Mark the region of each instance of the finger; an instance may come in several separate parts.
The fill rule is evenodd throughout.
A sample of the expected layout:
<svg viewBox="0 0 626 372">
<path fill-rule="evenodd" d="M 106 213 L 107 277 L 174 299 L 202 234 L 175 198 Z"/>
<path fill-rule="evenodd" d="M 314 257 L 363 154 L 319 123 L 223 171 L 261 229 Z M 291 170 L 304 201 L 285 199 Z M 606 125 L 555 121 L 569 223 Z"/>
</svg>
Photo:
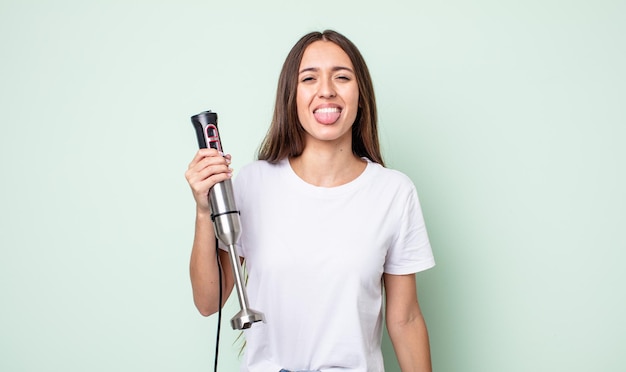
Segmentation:
<svg viewBox="0 0 626 372">
<path fill-rule="evenodd" d="M 217 157 L 206 157 L 200 160 L 194 165 L 190 169 L 193 171 L 200 172 L 206 169 L 213 170 L 213 173 L 218 173 L 226 171 L 229 165 L 229 161 L 223 157 L 219 156 Z"/>
<path fill-rule="evenodd" d="M 216 174 L 213 174 L 205 179 L 194 182 L 190 184 L 195 197 L 198 202 L 204 203 L 210 189 L 216 184 L 232 177 L 232 173 L 220 173 Z"/>
<path fill-rule="evenodd" d="M 204 180 L 215 174 L 224 173 L 232 173 L 232 169 L 230 169 L 227 159 L 223 157 L 206 157 L 191 165 L 190 166 L 185 173 L 185 177 L 190 184 Z"/>
<path fill-rule="evenodd" d="M 204 148 L 198 150 L 195 155 L 191 162 L 190 162 L 188 167 L 190 168 L 196 164 L 203 159 L 209 157 L 222 157 L 220 153 L 220 152 L 215 149 L 209 148 Z"/>
<path fill-rule="evenodd" d="M 191 170 L 189 175 L 192 182 L 196 182 L 203 181 L 212 177 L 216 175 L 223 174 L 227 176 L 232 175 L 232 170 L 225 164 L 218 164 L 216 165 L 211 165 L 203 168 Z"/>
<path fill-rule="evenodd" d="M 228 167 L 229 163 L 227 159 L 223 157 L 219 156 L 210 156 L 198 159 L 191 162 L 186 172 L 186 177 L 189 179 L 192 174 L 208 170 L 214 173 L 225 172 Z"/>
</svg>

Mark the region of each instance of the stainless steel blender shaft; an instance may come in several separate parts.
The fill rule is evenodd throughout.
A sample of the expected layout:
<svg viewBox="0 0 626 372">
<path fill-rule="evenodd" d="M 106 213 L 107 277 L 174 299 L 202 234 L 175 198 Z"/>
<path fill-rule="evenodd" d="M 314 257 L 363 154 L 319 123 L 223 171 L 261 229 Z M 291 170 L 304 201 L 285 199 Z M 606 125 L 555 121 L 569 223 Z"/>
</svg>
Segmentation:
<svg viewBox="0 0 626 372">
<path fill-rule="evenodd" d="M 229 255 L 234 278 L 235 285 L 241 310 L 231 319 L 231 325 L 233 329 L 240 330 L 250 328 L 253 323 L 260 321 L 264 321 L 264 315 L 260 312 L 254 310 L 249 307 L 247 295 L 239 256 L 237 252 L 235 244 L 241 235 L 241 227 L 239 213 L 235 205 L 231 179 L 228 179 L 213 186 L 209 193 L 209 196 L 215 232 L 218 239 L 228 247 Z"/>
</svg>

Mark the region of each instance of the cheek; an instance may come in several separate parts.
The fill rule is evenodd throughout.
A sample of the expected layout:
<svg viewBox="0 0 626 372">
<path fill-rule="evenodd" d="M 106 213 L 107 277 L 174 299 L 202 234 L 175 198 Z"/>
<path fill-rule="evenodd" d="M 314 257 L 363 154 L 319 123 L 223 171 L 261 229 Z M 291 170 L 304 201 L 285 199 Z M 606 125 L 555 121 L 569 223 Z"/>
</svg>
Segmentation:
<svg viewBox="0 0 626 372">
<path fill-rule="evenodd" d="M 360 96 L 358 90 L 355 93 L 354 90 L 350 96 L 349 101 L 350 106 L 352 107 L 355 112 L 358 110 L 359 106 L 359 100 Z"/>
<path fill-rule="evenodd" d="M 349 102 L 348 103 L 354 107 L 358 107 L 359 103 L 359 96 L 360 96 L 359 92 L 358 85 L 354 84 L 354 85 L 350 87 L 346 90 L 345 95 L 345 96 Z"/>
<path fill-rule="evenodd" d="M 296 92 L 296 110 L 299 123 L 301 123 L 305 122 L 305 117 L 304 117 L 308 111 L 308 105 L 307 101 L 306 96 L 302 90 L 298 88 Z"/>
<path fill-rule="evenodd" d="M 302 110 L 306 110 L 308 105 L 307 101 L 308 101 L 307 93 L 305 89 L 298 87 L 296 91 L 296 102 L 298 113 Z"/>
<path fill-rule="evenodd" d="M 352 118 L 351 119 L 353 123 L 355 120 L 358 115 L 359 107 L 359 97 L 358 90 L 353 96 L 350 103 L 351 103 L 352 108 L 351 113 Z"/>
</svg>

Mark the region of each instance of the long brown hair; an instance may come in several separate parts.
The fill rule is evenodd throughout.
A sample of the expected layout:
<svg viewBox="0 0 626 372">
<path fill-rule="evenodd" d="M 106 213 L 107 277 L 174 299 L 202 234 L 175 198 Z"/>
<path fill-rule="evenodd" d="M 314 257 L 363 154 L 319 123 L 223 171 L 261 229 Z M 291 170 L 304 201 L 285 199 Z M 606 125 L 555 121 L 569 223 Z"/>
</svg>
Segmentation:
<svg viewBox="0 0 626 372">
<path fill-rule="evenodd" d="M 369 70 L 362 55 L 354 44 L 344 36 L 336 31 L 327 30 L 323 32 L 311 32 L 302 37 L 294 46 L 289 53 L 284 63 L 279 77 L 274 112 L 270 127 L 258 151 L 258 159 L 274 163 L 288 157 L 296 157 L 302 154 L 305 145 L 304 132 L 298 117 L 297 110 L 296 96 L 298 81 L 298 72 L 303 55 L 307 47 L 315 41 L 329 41 L 339 46 L 349 57 L 354 67 L 359 91 L 359 109 L 352 127 L 352 152 L 359 157 L 365 157 L 384 166 L 379 144 L 377 126 L 377 111 L 373 86 Z"/>
</svg>

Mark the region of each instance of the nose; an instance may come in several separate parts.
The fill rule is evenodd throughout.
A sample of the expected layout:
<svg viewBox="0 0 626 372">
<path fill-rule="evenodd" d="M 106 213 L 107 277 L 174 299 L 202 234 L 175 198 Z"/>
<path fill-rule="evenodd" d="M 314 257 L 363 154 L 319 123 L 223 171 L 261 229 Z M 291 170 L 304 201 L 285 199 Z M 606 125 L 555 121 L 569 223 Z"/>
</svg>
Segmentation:
<svg viewBox="0 0 626 372">
<path fill-rule="evenodd" d="M 323 78 L 325 79 L 320 79 L 320 82 L 318 94 L 320 98 L 331 98 L 336 96 L 336 90 L 331 78 Z"/>
</svg>

